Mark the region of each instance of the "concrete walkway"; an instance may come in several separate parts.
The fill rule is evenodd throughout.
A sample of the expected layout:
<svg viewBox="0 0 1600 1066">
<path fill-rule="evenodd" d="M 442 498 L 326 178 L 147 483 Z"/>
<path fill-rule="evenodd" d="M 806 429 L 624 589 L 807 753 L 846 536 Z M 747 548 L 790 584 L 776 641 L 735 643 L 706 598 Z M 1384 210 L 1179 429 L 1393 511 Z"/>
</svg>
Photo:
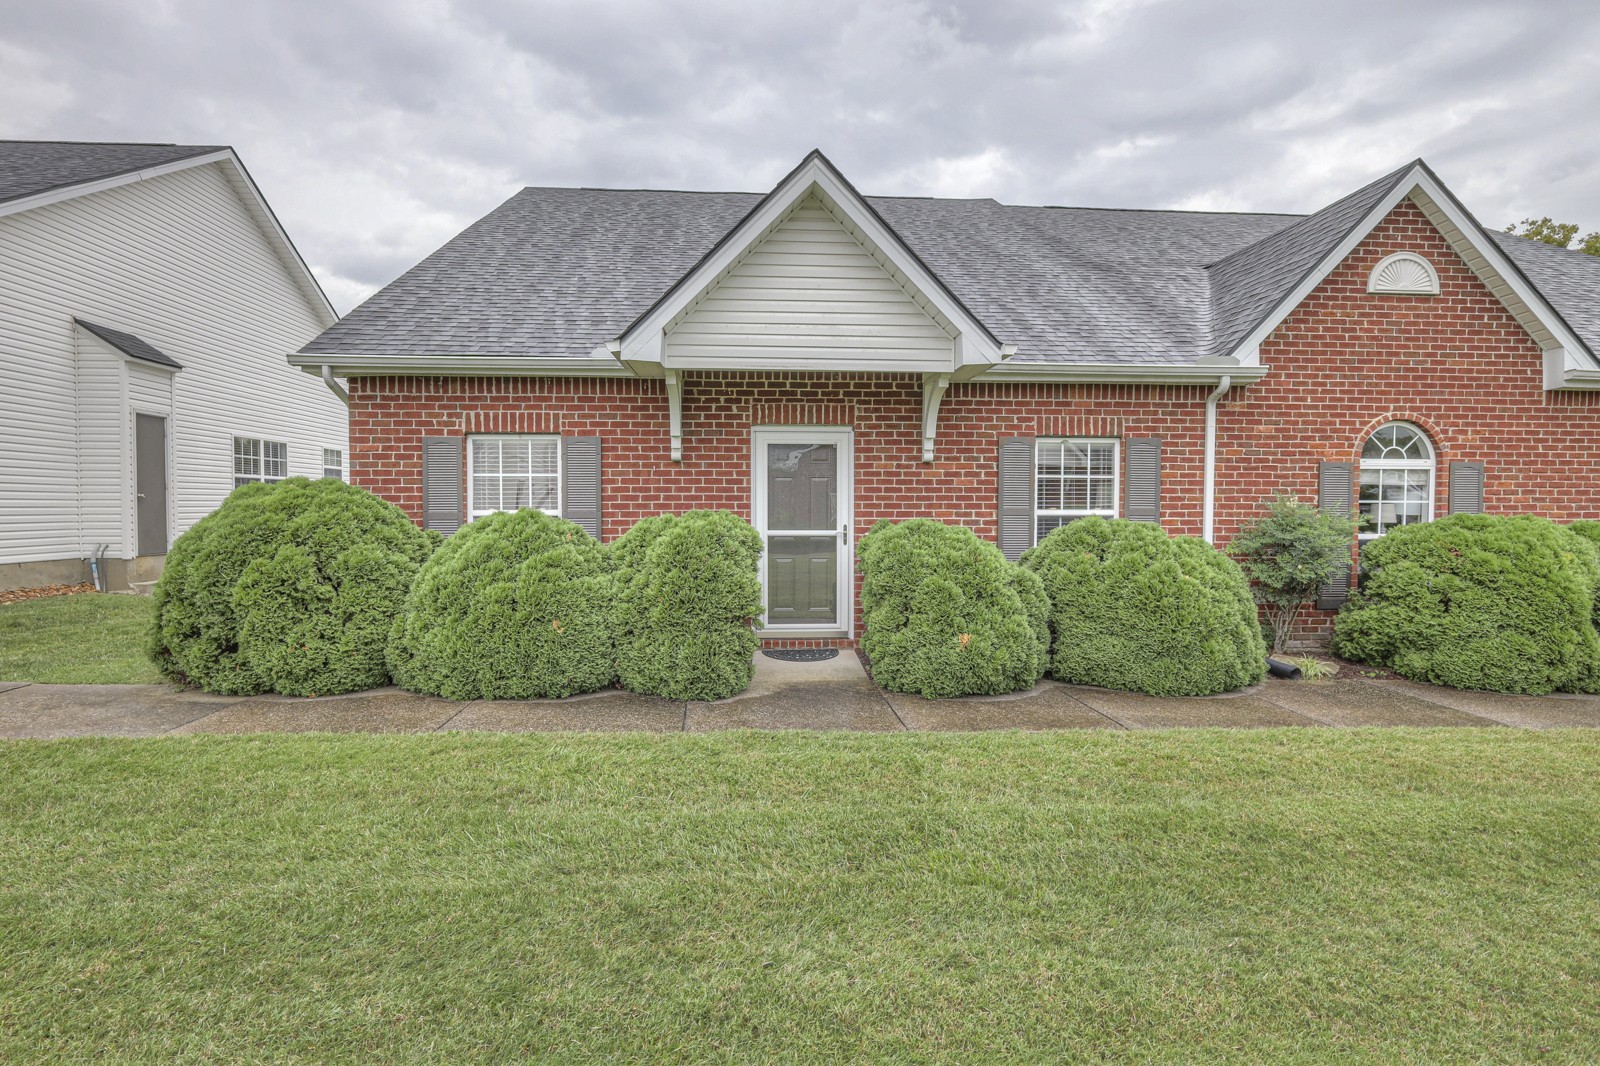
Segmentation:
<svg viewBox="0 0 1600 1066">
<path fill-rule="evenodd" d="M 1562 696 L 1534 697 L 1467 692 L 1400 681 L 1356 680 L 1293 682 L 1274 679 L 1243 693 L 1207 698 L 1159 698 L 1045 681 L 1025 694 L 934 701 L 881 691 L 867 676 L 853 653 L 818 663 L 785 663 L 759 655 L 751 689 L 732 699 L 714 702 L 681 702 L 612 691 L 564 700 L 452 702 L 389 688 L 328 698 L 224 697 L 154 685 L 56 685 L 0 683 L 0 738 L 27 738 L 262 732 L 609 731 L 699 732 L 729 728 L 894 731 L 1106 729 L 1409 726 L 1460 726 L 1532 728 L 1600 728 L 1600 697 Z"/>
</svg>

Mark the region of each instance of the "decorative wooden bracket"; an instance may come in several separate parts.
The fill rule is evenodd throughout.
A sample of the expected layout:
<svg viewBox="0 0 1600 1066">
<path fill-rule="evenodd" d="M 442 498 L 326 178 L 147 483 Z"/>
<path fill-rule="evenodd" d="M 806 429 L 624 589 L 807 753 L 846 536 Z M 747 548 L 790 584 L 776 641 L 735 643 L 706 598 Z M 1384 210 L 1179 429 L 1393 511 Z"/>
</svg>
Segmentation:
<svg viewBox="0 0 1600 1066">
<path fill-rule="evenodd" d="M 669 406 L 669 422 L 672 462 L 682 462 L 682 382 L 678 371 L 671 369 L 664 369 L 664 376 Z"/>
<path fill-rule="evenodd" d="M 940 374 L 925 374 L 923 380 L 922 425 L 922 462 L 934 462 L 938 415 L 942 402 L 953 375 L 946 373 Z"/>
</svg>

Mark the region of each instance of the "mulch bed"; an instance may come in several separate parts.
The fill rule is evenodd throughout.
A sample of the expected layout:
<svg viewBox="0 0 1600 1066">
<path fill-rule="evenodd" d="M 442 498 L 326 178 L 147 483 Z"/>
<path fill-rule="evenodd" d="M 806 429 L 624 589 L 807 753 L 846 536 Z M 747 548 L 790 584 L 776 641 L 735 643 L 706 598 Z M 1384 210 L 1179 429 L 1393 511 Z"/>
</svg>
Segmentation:
<svg viewBox="0 0 1600 1066">
<path fill-rule="evenodd" d="M 50 597 L 95 592 L 95 586 L 91 583 L 86 582 L 78 584 L 57 584 L 30 588 L 0 591 L 0 605 Z"/>
</svg>

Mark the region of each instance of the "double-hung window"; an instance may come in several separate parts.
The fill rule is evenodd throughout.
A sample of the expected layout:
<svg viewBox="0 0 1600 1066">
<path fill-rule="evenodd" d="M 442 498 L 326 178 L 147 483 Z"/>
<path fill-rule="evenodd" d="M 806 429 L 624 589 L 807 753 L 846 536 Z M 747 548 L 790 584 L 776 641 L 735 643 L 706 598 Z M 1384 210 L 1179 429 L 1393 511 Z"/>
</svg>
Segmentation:
<svg viewBox="0 0 1600 1066">
<path fill-rule="evenodd" d="M 1359 492 L 1359 510 L 1368 519 L 1361 531 L 1361 539 L 1371 539 L 1396 526 L 1429 521 L 1432 517 L 1435 461 L 1432 447 L 1420 429 L 1407 423 L 1396 422 L 1383 425 L 1365 442 L 1360 459 Z"/>
<path fill-rule="evenodd" d="M 254 482 L 276 482 L 288 477 L 287 443 L 262 439 L 233 437 L 234 487 Z"/>
<path fill-rule="evenodd" d="M 473 435 L 468 438 L 468 502 L 469 520 L 496 512 L 532 508 L 558 516 L 560 512 L 560 437 L 552 435 Z"/>
<path fill-rule="evenodd" d="M 344 472 L 343 449 L 322 448 L 323 478 L 344 480 Z"/>
<path fill-rule="evenodd" d="M 1077 518 L 1091 515 L 1117 517 L 1119 442 L 1113 439 L 1071 438 L 1038 438 L 1035 443 L 1035 540 L 1041 539 L 1052 530 Z"/>
</svg>

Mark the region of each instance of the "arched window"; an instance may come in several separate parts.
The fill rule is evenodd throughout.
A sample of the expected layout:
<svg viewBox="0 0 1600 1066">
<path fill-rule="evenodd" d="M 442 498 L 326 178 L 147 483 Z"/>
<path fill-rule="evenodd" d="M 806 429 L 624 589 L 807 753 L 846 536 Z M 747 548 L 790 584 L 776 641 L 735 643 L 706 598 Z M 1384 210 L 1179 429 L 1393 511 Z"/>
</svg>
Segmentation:
<svg viewBox="0 0 1600 1066">
<path fill-rule="evenodd" d="M 1363 538 L 1377 537 L 1396 526 L 1425 522 L 1432 518 L 1435 459 L 1433 450 L 1425 434 L 1417 426 L 1395 421 L 1379 427 L 1367 440 L 1362 450 L 1359 484 L 1359 509 L 1368 520 L 1361 532 Z"/>
</svg>

